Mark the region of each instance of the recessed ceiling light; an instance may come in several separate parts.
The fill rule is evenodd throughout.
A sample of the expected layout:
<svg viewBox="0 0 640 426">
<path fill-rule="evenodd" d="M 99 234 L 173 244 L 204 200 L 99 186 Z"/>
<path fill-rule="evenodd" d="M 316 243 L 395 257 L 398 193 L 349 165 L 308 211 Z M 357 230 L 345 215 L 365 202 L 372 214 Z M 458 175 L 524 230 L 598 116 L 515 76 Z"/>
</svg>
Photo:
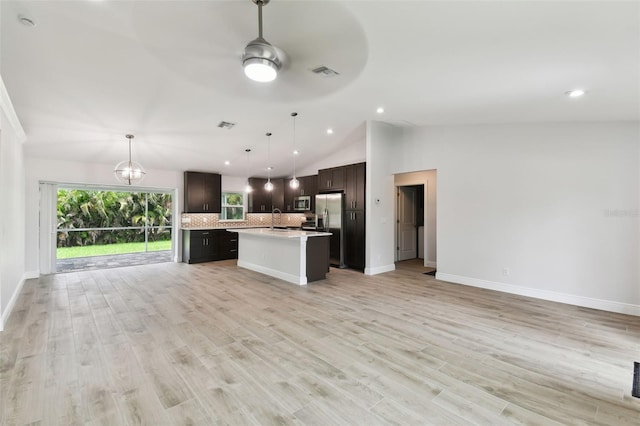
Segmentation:
<svg viewBox="0 0 640 426">
<path fill-rule="evenodd" d="M 378 107 L 376 110 L 377 113 L 380 114 L 384 113 L 384 108 L 382 107 Z"/>
<path fill-rule="evenodd" d="M 332 128 L 328 128 L 326 132 L 326 133 L 330 135 L 334 133 L 333 129 Z"/>
<path fill-rule="evenodd" d="M 29 18 L 22 15 L 18 15 L 18 21 L 23 25 L 29 27 L 34 27 L 36 26 L 35 21 Z"/>
<path fill-rule="evenodd" d="M 568 97 L 575 98 L 580 97 L 586 94 L 586 91 L 582 89 L 577 89 L 573 90 L 565 92 L 565 93 Z"/>
<path fill-rule="evenodd" d="M 230 161 L 227 160 L 223 163 L 228 166 L 229 164 L 230 166 Z"/>
</svg>

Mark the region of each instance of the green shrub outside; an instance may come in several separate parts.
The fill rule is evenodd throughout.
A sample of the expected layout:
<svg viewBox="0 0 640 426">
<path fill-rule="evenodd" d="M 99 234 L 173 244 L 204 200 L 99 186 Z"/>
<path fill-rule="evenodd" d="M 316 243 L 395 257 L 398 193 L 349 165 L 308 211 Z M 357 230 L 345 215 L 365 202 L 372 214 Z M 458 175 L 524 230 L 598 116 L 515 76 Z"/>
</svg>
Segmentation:
<svg viewBox="0 0 640 426">
<path fill-rule="evenodd" d="M 57 247 L 69 247 L 144 242 L 145 238 L 145 229 L 103 231 L 99 230 L 81 231 L 72 231 L 81 228 L 134 227 L 142 227 L 146 225 L 159 228 L 149 228 L 148 241 L 171 241 L 171 221 L 172 199 L 171 194 L 100 191 L 94 190 L 59 189 L 58 193 L 57 212 L 58 231 L 57 236 Z M 148 223 L 145 214 L 145 196 L 148 197 Z"/>
</svg>

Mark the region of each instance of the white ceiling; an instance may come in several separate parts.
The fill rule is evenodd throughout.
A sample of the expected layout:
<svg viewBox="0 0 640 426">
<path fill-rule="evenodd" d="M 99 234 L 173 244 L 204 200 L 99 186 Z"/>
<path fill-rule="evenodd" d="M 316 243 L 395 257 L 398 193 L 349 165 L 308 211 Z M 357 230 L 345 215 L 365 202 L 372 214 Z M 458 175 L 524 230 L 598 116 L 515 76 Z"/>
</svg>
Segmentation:
<svg viewBox="0 0 640 426">
<path fill-rule="evenodd" d="M 290 112 L 297 111 L 298 165 L 311 164 L 343 145 L 365 120 L 380 120 L 401 125 L 418 125 L 615 120 L 638 120 L 640 116 L 640 2 L 527 1 L 296 1 L 274 0 L 264 8 L 264 37 L 287 54 L 286 66 L 274 83 L 254 83 L 244 77 L 240 60 L 244 46 L 257 35 L 257 7 L 249 0 L 219 1 L 4 1 L 0 2 L 1 26 L 1 74 L 27 135 L 27 155 L 115 164 L 126 157 L 125 133 L 134 133 L 133 156 L 147 168 L 219 171 L 233 176 L 262 175 L 268 163 L 266 131 L 272 131 L 271 148 L 275 176 L 291 173 L 292 123 Z M 341 72 L 334 78 L 316 76 L 308 70 L 322 64 Z M 589 93 L 581 99 L 568 99 L 563 93 L 574 88 L 585 88 Z M 220 120 L 238 123 L 232 131 L 216 128 Z M 37 24 L 33 28 L 19 24 L 18 15 L 29 17 Z M 252 148 L 250 171 L 244 149 Z M 379 105 L 386 109 L 382 116 L 374 112 Z M 325 134 L 330 126 L 335 134 Z"/>
</svg>

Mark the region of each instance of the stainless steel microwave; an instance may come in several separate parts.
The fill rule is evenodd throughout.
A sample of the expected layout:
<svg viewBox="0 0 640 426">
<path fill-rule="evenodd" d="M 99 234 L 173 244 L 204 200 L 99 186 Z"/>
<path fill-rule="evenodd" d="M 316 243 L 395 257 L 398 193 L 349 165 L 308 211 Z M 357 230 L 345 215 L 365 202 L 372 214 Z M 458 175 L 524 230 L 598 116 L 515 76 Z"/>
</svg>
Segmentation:
<svg viewBox="0 0 640 426">
<path fill-rule="evenodd" d="M 309 211 L 311 207 L 310 205 L 311 197 L 309 196 L 299 196 L 294 198 L 294 210 L 297 211 Z"/>
</svg>

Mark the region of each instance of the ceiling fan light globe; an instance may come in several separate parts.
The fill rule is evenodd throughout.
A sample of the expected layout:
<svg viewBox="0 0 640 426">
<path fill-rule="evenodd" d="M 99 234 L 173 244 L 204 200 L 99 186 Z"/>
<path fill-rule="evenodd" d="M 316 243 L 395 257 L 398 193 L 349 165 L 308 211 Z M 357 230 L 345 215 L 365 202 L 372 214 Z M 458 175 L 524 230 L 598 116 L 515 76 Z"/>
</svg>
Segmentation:
<svg viewBox="0 0 640 426">
<path fill-rule="evenodd" d="M 246 76 L 250 79 L 257 82 L 270 82 L 276 79 L 277 75 L 277 70 L 272 62 L 262 59 L 257 58 L 253 58 L 244 62 L 244 71 Z"/>
<path fill-rule="evenodd" d="M 269 82 L 275 79 L 281 66 L 281 62 L 278 56 L 276 49 L 268 42 L 262 38 L 258 37 L 249 43 L 245 48 L 243 59 L 243 66 L 247 77 L 255 81 L 262 82 Z"/>
</svg>

